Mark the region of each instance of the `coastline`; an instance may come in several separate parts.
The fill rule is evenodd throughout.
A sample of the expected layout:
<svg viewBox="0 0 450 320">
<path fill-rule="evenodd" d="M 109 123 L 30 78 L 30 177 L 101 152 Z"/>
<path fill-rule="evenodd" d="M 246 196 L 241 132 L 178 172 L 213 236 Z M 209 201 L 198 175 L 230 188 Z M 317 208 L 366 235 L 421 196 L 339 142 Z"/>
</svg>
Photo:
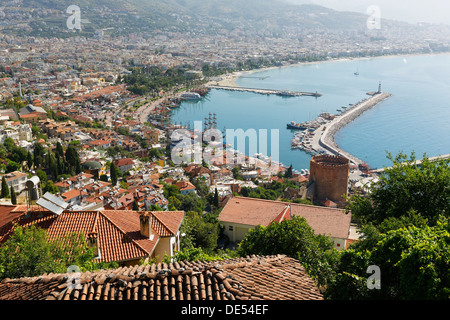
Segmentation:
<svg viewBox="0 0 450 320">
<path fill-rule="evenodd" d="M 353 121 L 365 112 L 392 96 L 390 93 L 380 92 L 360 102 L 350 110 L 342 115 L 337 117 L 329 123 L 320 128 L 322 132 L 318 141 L 313 139 L 316 145 L 315 146 L 320 146 L 335 155 L 341 155 L 346 157 L 357 166 L 365 162 L 352 155 L 344 150 L 340 149 L 334 139 L 334 137 L 340 130 Z"/>
<path fill-rule="evenodd" d="M 362 57 L 342 58 L 325 60 L 308 62 L 300 62 L 292 64 L 280 66 L 274 66 L 261 68 L 250 70 L 242 71 L 238 71 L 222 76 L 223 78 L 219 81 L 209 81 L 205 86 L 212 86 L 210 85 L 219 86 L 236 87 L 240 87 L 236 82 L 236 80 L 243 76 L 252 75 L 252 74 L 267 71 L 286 68 L 302 66 L 303 65 L 307 65 L 338 62 L 351 61 L 355 61 L 377 59 L 384 59 L 404 57 L 424 56 L 441 55 L 450 55 L 450 52 L 445 52 L 441 53 L 422 53 L 416 54 L 412 53 L 406 54 L 396 54 L 384 55 L 372 57 Z"/>
</svg>

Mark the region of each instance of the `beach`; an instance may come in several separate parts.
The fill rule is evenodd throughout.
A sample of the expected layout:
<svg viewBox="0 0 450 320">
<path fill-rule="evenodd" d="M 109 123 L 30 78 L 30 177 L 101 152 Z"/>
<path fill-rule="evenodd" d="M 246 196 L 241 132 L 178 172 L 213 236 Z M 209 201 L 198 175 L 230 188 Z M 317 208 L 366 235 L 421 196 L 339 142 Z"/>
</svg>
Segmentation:
<svg viewBox="0 0 450 320">
<path fill-rule="evenodd" d="M 354 61 L 360 60 L 381 59 L 385 59 L 397 57 L 423 56 L 432 55 L 448 55 L 448 53 L 440 53 L 432 54 L 426 53 L 428 54 L 405 54 L 387 55 L 372 57 L 341 58 L 325 60 L 308 62 L 302 62 L 280 66 L 275 66 L 267 67 L 245 71 L 239 71 L 235 72 L 225 75 L 223 75 L 221 80 L 217 81 L 209 81 L 205 86 L 213 86 L 211 85 L 220 86 L 239 87 L 236 82 L 237 79 L 243 76 L 249 76 L 255 73 L 278 69 L 288 68 L 305 65 L 318 64 L 335 62 Z"/>
</svg>

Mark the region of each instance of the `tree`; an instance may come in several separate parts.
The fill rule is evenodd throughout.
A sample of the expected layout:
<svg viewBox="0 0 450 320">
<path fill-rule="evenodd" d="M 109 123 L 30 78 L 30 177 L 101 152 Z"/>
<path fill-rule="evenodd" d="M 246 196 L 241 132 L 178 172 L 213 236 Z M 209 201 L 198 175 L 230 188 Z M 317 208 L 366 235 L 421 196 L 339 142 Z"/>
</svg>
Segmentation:
<svg viewBox="0 0 450 320">
<path fill-rule="evenodd" d="M 44 193 L 49 192 L 53 194 L 57 194 L 59 192 L 59 188 L 56 186 L 54 184 L 52 180 L 48 180 L 45 184 L 43 191 Z"/>
<path fill-rule="evenodd" d="M 450 299 L 450 293 L 450 242 L 450 227 L 448 218 L 441 216 L 437 220 L 436 226 L 407 226 L 381 234 L 373 227 L 366 227 L 363 240 L 353 244 L 344 252 L 337 266 L 337 274 L 334 281 L 329 282 L 326 297 L 330 299 L 428 299 Z M 371 274 L 367 271 L 369 266 L 377 266 L 380 271 L 380 289 L 370 289 L 367 284 Z"/>
<path fill-rule="evenodd" d="M 219 227 L 218 223 L 207 222 L 203 219 L 202 215 L 197 212 L 193 211 L 188 211 L 185 218 L 187 227 L 186 225 L 183 229 L 183 232 L 188 234 L 186 235 L 190 238 L 192 247 L 201 248 L 208 252 L 213 251 L 217 247 L 217 243 L 219 231 Z"/>
<path fill-rule="evenodd" d="M 423 160 L 420 166 L 415 165 L 415 154 L 411 155 L 410 160 L 405 154 L 400 154 L 394 158 L 388 153 L 388 157 L 393 163 L 392 167 L 386 170 L 381 175 L 379 181 L 372 185 L 368 196 L 355 195 L 350 197 L 348 209 L 352 211 L 352 217 L 359 219 L 363 223 L 372 222 L 377 225 L 387 218 L 400 218 L 412 210 L 428 220 L 429 225 L 434 225 L 439 215 L 450 216 L 450 171 L 449 160 L 430 161 L 425 154 Z"/>
<path fill-rule="evenodd" d="M 284 174 L 284 177 L 287 178 L 291 178 L 293 173 L 293 169 L 291 164 L 286 170 Z"/>
<path fill-rule="evenodd" d="M 88 247 L 85 239 L 83 233 L 72 233 L 60 239 L 54 240 L 49 240 L 46 231 L 34 225 L 24 228 L 15 224 L 13 234 L 0 248 L 0 279 L 7 278 L 14 278 L 38 276 L 47 273 L 65 273 L 69 265 L 76 265 L 83 269 L 93 270 L 99 267 L 94 260 L 95 254 L 93 250 Z"/>
<path fill-rule="evenodd" d="M 219 197 L 217 188 L 215 188 L 215 191 L 213 201 L 213 205 L 217 208 L 219 205 Z"/>
<path fill-rule="evenodd" d="M 285 219 L 280 223 L 271 223 L 268 227 L 259 226 L 249 231 L 239 245 L 238 251 L 241 256 L 256 254 L 261 255 L 285 254 L 291 257 L 299 259 L 300 263 L 304 266 L 309 275 L 317 281 L 318 285 L 323 286 L 333 279 L 334 275 L 334 267 L 338 260 L 339 252 L 333 248 L 333 244 L 325 235 L 316 235 L 313 230 L 302 217 L 294 216 L 289 220 Z"/>
<path fill-rule="evenodd" d="M 112 186 L 116 186 L 117 182 L 117 170 L 116 166 L 113 161 L 111 164 L 110 169 L 110 174 L 111 182 Z"/>
<path fill-rule="evenodd" d="M 56 154 L 59 155 L 59 156 L 64 162 L 64 153 L 63 148 L 60 142 L 58 141 L 56 145 Z"/>
<path fill-rule="evenodd" d="M 16 206 L 17 202 L 15 191 L 13 186 L 12 184 L 10 190 L 11 198 L 11 202 L 14 206 L 15 204 Z"/>
<path fill-rule="evenodd" d="M 40 143 L 36 142 L 35 141 L 34 146 L 33 157 L 34 165 L 36 169 L 41 168 L 42 165 L 44 161 L 45 149 Z"/>
<path fill-rule="evenodd" d="M 9 196 L 9 188 L 7 184 L 5 176 L 2 177 L 1 194 L 1 198 L 5 198 Z"/>
<path fill-rule="evenodd" d="M 27 152 L 27 165 L 28 169 L 31 169 L 33 165 L 33 156 L 31 152 Z"/>
<path fill-rule="evenodd" d="M 139 211 L 139 206 L 137 201 L 135 200 L 133 201 L 132 210 L 135 211 Z"/>
<path fill-rule="evenodd" d="M 81 163 L 77 150 L 72 146 L 70 146 L 66 149 L 65 158 L 72 173 L 80 174 L 81 170 Z"/>
</svg>

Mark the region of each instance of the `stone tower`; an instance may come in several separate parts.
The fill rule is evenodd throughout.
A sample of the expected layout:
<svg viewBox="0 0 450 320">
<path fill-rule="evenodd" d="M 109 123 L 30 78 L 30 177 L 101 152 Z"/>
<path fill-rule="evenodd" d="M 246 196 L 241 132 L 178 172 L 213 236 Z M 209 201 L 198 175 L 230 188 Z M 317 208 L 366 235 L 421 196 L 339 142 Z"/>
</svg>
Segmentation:
<svg viewBox="0 0 450 320">
<path fill-rule="evenodd" d="M 313 200 L 319 202 L 327 200 L 331 200 L 337 204 L 343 203 L 345 200 L 343 196 L 348 196 L 348 188 L 350 161 L 346 158 L 341 156 L 325 155 L 319 155 L 313 157 L 310 162 L 310 182 L 314 184 Z"/>
</svg>

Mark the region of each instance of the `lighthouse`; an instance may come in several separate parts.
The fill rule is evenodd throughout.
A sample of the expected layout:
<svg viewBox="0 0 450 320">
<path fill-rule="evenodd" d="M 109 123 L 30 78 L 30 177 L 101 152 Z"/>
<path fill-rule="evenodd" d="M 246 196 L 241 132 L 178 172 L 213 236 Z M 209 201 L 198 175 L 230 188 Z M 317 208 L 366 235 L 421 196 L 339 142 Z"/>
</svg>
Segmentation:
<svg viewBox="0 0 450 320">
<path fill-rule="evenodd" d="M 378 92 L 377 91 L 378 94 L 381 93 L 381 80 L 379 83 Z"/>
</svg>

